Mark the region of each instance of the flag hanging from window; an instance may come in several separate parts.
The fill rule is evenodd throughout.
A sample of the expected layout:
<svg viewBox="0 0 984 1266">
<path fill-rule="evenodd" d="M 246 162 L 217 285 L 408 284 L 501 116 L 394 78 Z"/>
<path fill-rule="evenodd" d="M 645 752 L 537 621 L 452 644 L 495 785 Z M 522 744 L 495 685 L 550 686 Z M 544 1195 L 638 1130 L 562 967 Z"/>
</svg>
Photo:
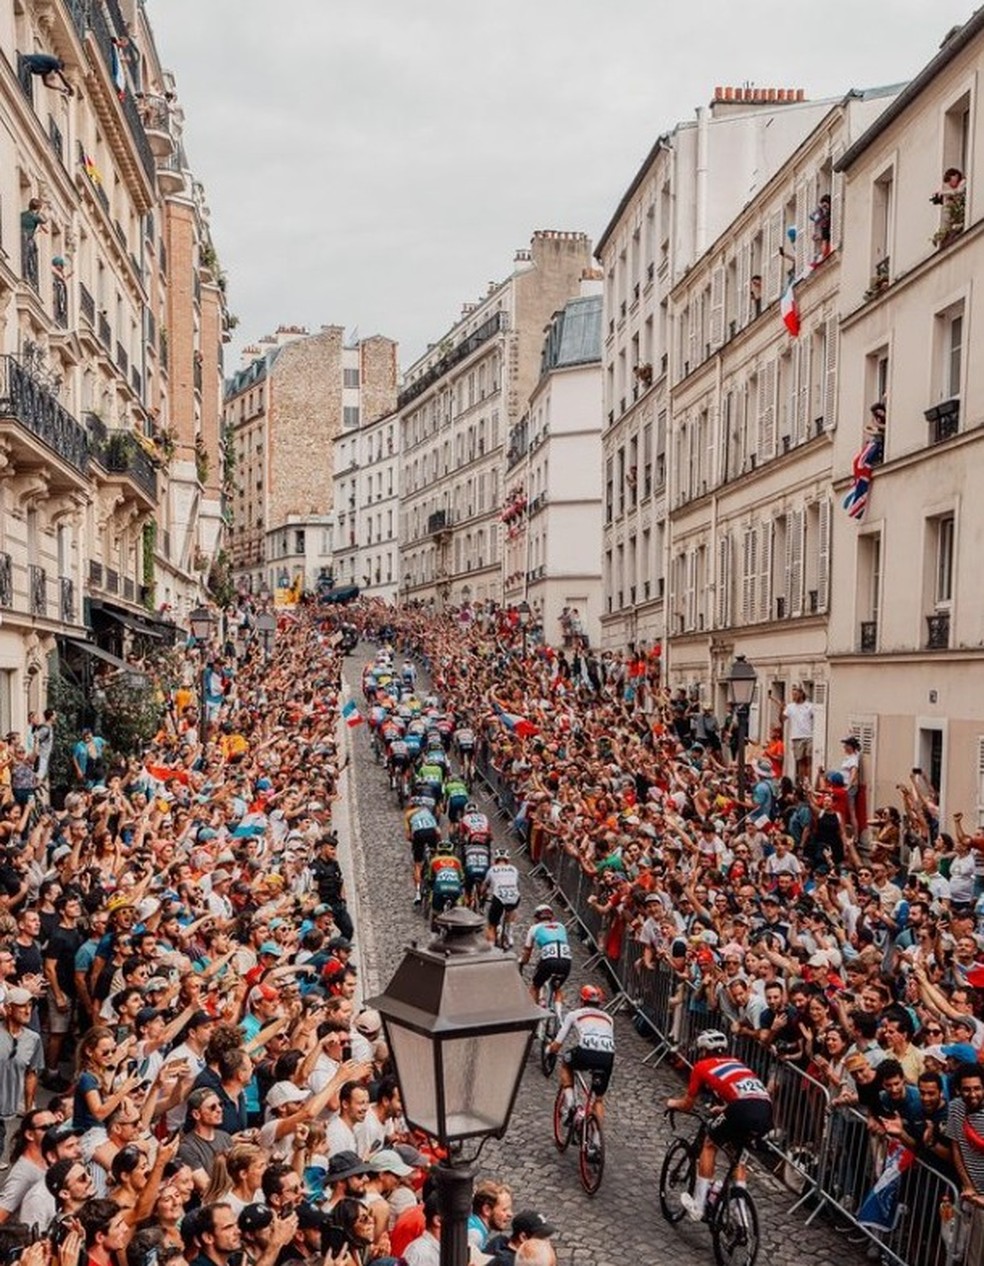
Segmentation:
<svg viewBox="0 0 984 1266">
<path fill-rule="evenodd" d="M 785 326 L 791 336 L 796 337 L 800 331 L 800 319 L 794 291 L 794 282 L 791 278 L 781 297 L 780 304 L 780 311 Z"/>
</svg>

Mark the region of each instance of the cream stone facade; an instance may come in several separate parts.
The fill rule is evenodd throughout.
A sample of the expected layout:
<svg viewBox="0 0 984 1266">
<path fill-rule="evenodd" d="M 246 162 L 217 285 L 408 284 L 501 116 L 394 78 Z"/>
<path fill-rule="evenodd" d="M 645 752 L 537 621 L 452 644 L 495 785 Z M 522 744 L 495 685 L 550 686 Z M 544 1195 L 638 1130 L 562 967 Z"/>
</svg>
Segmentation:
<svg viewBox="0 0 984 1266">
<path fill-rule="evenodd" d="M 596 646 L 600 630 L 600 593 L 601 481 L 600 458 L 601 410 L 601 278 L 581 281 L 581 295 L 569 301 L 549 325 L 542 352 L 541 377 L 530 398 L 527 411 L 510 433 L 507 441 L 504 478 L 507 505 L 500 516 L 503 520 L 503 599 L 508 604 L 528 602 L 547 642 L 559 646 L 576 631 Z"/>
<path fill-rule="evenodd" d="M 679 351 L 679 325 L 674 325 L 670 295 L 673 288 L 831 109 L 833 101 L 806 101 L 801 90 L 717 88 L 711 105 L 656 140 L 602 235 L 596 251 L 605 276 L 604 413 L 604 505 L 602 645 L 613 647 L 660 642 L 665 626 L 667 480 L 670 457 L 667 441 L 670 419 L 671 351 Z M 707 295 L 694 310 L 694 354 L 690 356 L 690 330 L 686 330 L 684 356 L 674 361 L 674 376 L 686 376 L 691 358 L 696 362 L 698 329 L 702 329 L 701 349 L 706 349 L 711 300 Z M 757 257 L 744 256 L 749 273 L 733 280 L 733 288 L 748 288 L 751 272 L 766 272 L 768 243 L 759 241 Z"/>
<path fill-rule="evenodd" d="M 335 443 L 348 427 L 355 428 L 395 410 L 397 370 L 396 344 L 380 335 L 346 346 L 343 326 L 325 326 L 315 335 L 300 327 L 284 327 L 243 352 L 249 363 L 226 383 L 225 428 L 235 467 L 231 514 L 231 553 L 233 576 L 240 587 L 252 592 L 287 588 L 299 579 L 304 587 L 314 589 L 323 571 L 332 569 L 336 547 L 349 530 L 348 513 L 355 507 L 334 505 Z"/>
<path fill-rule="evenodd" d="M 818 737 L 813 756 L 822 765 L 827 690 L 827 626 L 831 589 L 831 461 L 837 418 L 838 311 L 841 269 L 843 179 L 834 167 L 850 143 L 892 102 L 894 89 L 852 94 L 838 102 L 671 292 L 670 414 L 667 495 L 667 624 L 663 655 L 669 686 L 685 686 L 709 701 L 719 715 L 727 713 L 727 676 L 735 655 L 744 654 L 759 674 L 759 687 L 750 718 L 750 738 L 766 740 L 798 683 L 814 702 Z M 787 328 L 780 310 L 780 296 L 794 277 L 799 334 Z M 829 204 L 829 239 L 822 238 L 819 224 Z"/>
<path fill-rule="evenodd" d="M 398 551 L 400 439 L 399 417 L 394 412 L 342 431 L 335 444 L 335 500 L 337 529 L 334 540 L 334 581 L 336 586 L 357 585 L 366 596 L 395 601 L 398 585 Z"/>
<path fill-rule="evenodd" d="M 491 284 L 481 302 L 465 305 L 460 320 L 408 370 L 399 399 L 401 436 L 400 539 L 400 598 L 439 605 L 503 599 L 501 516 L 504 506 L 504 446 L 507 434 L 522 415 L 538 379 L 544 327 L 574 294 L 591 262 L 590 242 L 582 232 L 537 231 L 528 250 L 518 251 L 510 277 Z"/>
<path fill-rule="evenodd" d="M 984 822 L 984 597 L 980 581 L 980 543 L 984 536 L 984 504 L 977 481 L 984 464 L 984 361 L 975 353 L 984 269 L 984 107 L 980 87 L 984 63 L 984 12 L 978 11 L 942 48 L 841 161 L 846 187 L 842 259 L 839 424 L 834 441 L 833 580 L 830 621 L 830 746 L 850 730 L 862 736 L 869 804 L 894 799 L 893 788 L 917 765 L 940 794 L 941 808 Z M 871 404 L 880 400 L 887 406 L 883 462 L 875 466 L 865 515 L 849 518 L 839 503 L 852 487 L 852 460 L 861 447 Z M 967 176 L 963 204 L 946 234 L 948 210 L 929 201 L 951 166 Z"/>
<path fill-rule="evenodd" d="M 203 596 L 202 575 L 190 566 L 174 568 L 159 552 L 169 524 L 203 544 L 218 545 L 217 523 L 207 540 L 199 537 L 200 506 L 172 507 L 169 488 L 173 417 L 181 413 L 159 339 L 162 325 L 196 320 L 178 292 L 166 243 L 166 171 L 174 160 L 178 108 L 172 82 L 163 75 L 144 8 L 133 0 L 55 0 L 0 9 L 0 204 L 3 209 L 0 277 L 0 729 L 24 729 L 27 711 L 45 706 L 49 676 L 58 668 L 53 651 L 86 682 L 96 653 L 120 657 L 175 633 L 170 620 Z M 199 413 L 189 424 L 219 467 L 217 417 L 224 297 L 218 288 L 195 328 L 187 360 L 200 356 Z M 40 52 L 61 58 L 72 96 L 44 84 L 25 59 Z M 192 248 L 197 254 L 208 239 L 204 196 L 198 186 Z"/>
</svg>

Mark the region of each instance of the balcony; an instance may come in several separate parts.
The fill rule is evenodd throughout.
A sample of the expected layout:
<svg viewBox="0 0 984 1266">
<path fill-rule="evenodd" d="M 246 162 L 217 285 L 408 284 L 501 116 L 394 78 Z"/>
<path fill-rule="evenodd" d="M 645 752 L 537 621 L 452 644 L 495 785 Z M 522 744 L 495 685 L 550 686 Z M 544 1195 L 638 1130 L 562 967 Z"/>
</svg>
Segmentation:
<svg viewBox="0 0 984 1266">
<path fill-rule="evenodd" d="M 35 292 L 39 292 L 39 256 L 37 244 L 33 237 L 22 233 L 21 244 L 21 276 L 32 288 Z"/>
<path fill-rule="evenodd" d="M 421 395 L 451 369 L 462 362 L 486 342 L 500 332 L 508 330 L 508 318 L 506 313 L 500 312 L 495 314 L 468 337 L 449 351 L 419 378 L 407 386 L 398 398 L 398 408 L 403 408 Z"/>
<path fill-rule="evenodd" d="M 70 577 L 60 576 L 59 581 L 59 617 L 62 623 L 71 624 L 76 623 L 76 610 L 74 582 Z"/>
<path fill-rule="evenodd" d="M 929 440 L 930 445 L 936 445 L 946 441 L 959 433 L 960 415 L 960 399 L 952 398 L 930 408 L 924 411 L 924 416 L 930 425 Z"/>
<path fill-rule="evenodd" d="M 44 568 L 31 563 L 28 567 L 29 607 L 31 614 L 46 617 L 48 604 L 47 593 L 47 576 Z"/>
<path fill-rule="evenodd" d="M 876 620 L 862 621 L 860 627 L 860 651 L 864 654 L 872 654 L 877 652 L 877 642 L 878 624 Z"/>
<path fill-rule="evenodd" d="M 49 143 L 53 152 L 61 164 L 64 165 L 65 157 L 64 139 L 61 131 L 53 118 L 49 117 L 48 134 Z"/>
<path fill-rule="evenodd" d="M 124 476 L 152 506 L 157 504 L 157 472 L 149 456 L 133 433 L 125 430 L 111 430 L 104 433 L 104 437 L 92 453 L 94 457 L 108 474 Z"/>
<path fill-rule="evenodd" d="M 180 153 L 176 152 L 158 161 L 157 166 L 157 178 L 161 192 L 165 197 L 179 194 L 185 191 L 186 179 L 183 164 Z"/>
<path fill-rule="evenodd" d="M 65 280 L 62 276 L 55 274 L 52 279 L 53 295 L 53 313 L 56 324 L 63 330 L 69 329 L 69 311 L 68 288 Z"/>
<path fill-rule="evenodd" d="M 927 627 L 926 649 L 935 650 L 942 650 L 949 649 L 950 641 L 950 614 L 947 610 L 926 617 Z"/>
<path fill-rule="evenodd" d="M 126 58 L 127 52 L 114 44 L 114 36 L 99 4 L 88 5 L 89 31 L 93 38 L 104 63 L 112 93 L 122 113 L 139 165 L 151 188 L 155 186 L 156 172 L 155 159 L 146 135 L 134 97 L 128 86 L 124 85 L 121 93 L 118 87 L 118 67 L 121 58 Z M 100 101 L 102 119 L 110 128 L 117 121 L 109 102 Z M 122 130 L 118 126 L 112 129 L 118 133 Z"/>
<path fill-rule="evenodd" d="M 140 94 L 137 98 L 137 108 L 152 152 L 157 160 L 169 157 L 176 150 L 171 128 L 171 107 L 170 100 L 164 96 L 149 94 Z"/>
<path fill-rule="evenodd" d="M 439 510 L 430 514 L 427 521 L 427 535 L 440 536 L 451 531 L 451 516 L 447 510 Z"/>
<path fill-rule="evenodd" d="M 80 283 L 79 288 L 79 305 L 80 315 L 87 320 L 93 328 L 96 324 L 95 301 L 91 293 L 84 285 Z"/>
<path fill-rule="evenodd" d="M 127 353 L 121 343 L 117 342 L 115 352 L 115 362 L 125 380 L 129 371 L 129 358 Z"/>
<path fill-rule="evenodd" d="M 0 607 L 9 608 L 13 606 L 13 572 L 12 557 L 8 552 L 0 553 Z"/>
<path fill-rule="evenodd" d="M 135 581 L 129 577 L 123 577 L 122 582 L 122 595 L 125 601 L 135 602 L 136 596 L 136 588 Z"/>
<path fill-rule="evenodd" d="M 85 430 L 60 404 L 55 396 L 31 375 L 14 356 L 0 356 L 0 431 L 17 441 L 25 430 L 80 475 L 86 475 L 89 462 L 89 447 Z M 20 446 L 22 450 L 15 459 L 15 465 L 28 467 L 40 464 L 36 447 L 29 444 Z M 8 429 L 8 421 L 16 425 Z"/>
</svg>

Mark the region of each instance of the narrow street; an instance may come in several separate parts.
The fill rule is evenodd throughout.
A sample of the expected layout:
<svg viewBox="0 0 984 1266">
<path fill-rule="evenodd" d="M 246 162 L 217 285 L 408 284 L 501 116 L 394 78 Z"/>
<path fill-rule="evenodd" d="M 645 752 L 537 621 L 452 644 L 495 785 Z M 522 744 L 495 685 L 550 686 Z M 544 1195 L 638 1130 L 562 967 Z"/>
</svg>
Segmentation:
<svg viewBox="0 0 984 1266">
<path fill-rule="evenodd" d="M 514 1209 L 535 1207 L 558 1225 L 558 1261 L 571 1266 L 612 1266 L 630 1261 L 645 1266 L 649 1263 L 705 1264 L 712 1260 L 711 1238 L 703 1226 L 668 1227 L 659 1213 L 657 1188 L 659 1167 L 670 1136 L 661 1103 L 680 1086 L 672 1072 L 641 1064 L 651 1047 L 637 1035 L 625 1014 L 616 1020 L 618 1051 L 616 1069 L 608 1099 L 606 1169 L 601 1189 L 593 1199 L 585 1195 L 578 1180 L 574 1153 L 558 1154 L 552 1138 L 552 1109 L 557 1081 L 544 1078 L 532 1054 L 505 1140 L 487 1143 L 478 1170 L 512 1186 Z M 408 848 L 403 837 L 401 816 L 382 769 L 373 762 L 365 725 L 348 732 L 351 755 L 345 807 L 339 817 L 343 860 L 356 884 L 358 903 L 354 912 L 360 940 L 358 958 L 365 997 L 386 985 L 409 942 L 427 937 L 424 921 L 413 907 Z M 802 1214 L 788 1215 L 795 1198 L 772 1177 L 757 1167 L 751 1180 L 762 1223 L 761 1266 L 862 1262 L 864 1258 L 821 1220 L 806 1228 Z M 543 888 L 531 878 L 524 885 L 519 927 L 524 935 Z M 361 705 L 359 653 L 346 660 L 346 683 Z M 575 940 L 573 984 L 585 983 L 585 951 Z M 489 799 L 476 796 L 495 827 L 497 839 L 509 836 Z"/>
</svg>

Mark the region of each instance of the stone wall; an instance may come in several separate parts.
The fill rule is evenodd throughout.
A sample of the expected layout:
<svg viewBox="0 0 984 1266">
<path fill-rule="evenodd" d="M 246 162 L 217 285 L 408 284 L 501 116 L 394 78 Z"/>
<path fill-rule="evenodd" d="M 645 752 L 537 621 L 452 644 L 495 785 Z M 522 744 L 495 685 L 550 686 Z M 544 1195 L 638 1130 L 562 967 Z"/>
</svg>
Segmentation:
<svg viewBox="0 0 984 1266">
<path fill-rule="evenodd" d="M 397 343 L 383 336 L 375 335 L 360 342 L 361 424 L 365 425 L 389 414 L 396 408 L 397 366 Z"/>
</svg>

